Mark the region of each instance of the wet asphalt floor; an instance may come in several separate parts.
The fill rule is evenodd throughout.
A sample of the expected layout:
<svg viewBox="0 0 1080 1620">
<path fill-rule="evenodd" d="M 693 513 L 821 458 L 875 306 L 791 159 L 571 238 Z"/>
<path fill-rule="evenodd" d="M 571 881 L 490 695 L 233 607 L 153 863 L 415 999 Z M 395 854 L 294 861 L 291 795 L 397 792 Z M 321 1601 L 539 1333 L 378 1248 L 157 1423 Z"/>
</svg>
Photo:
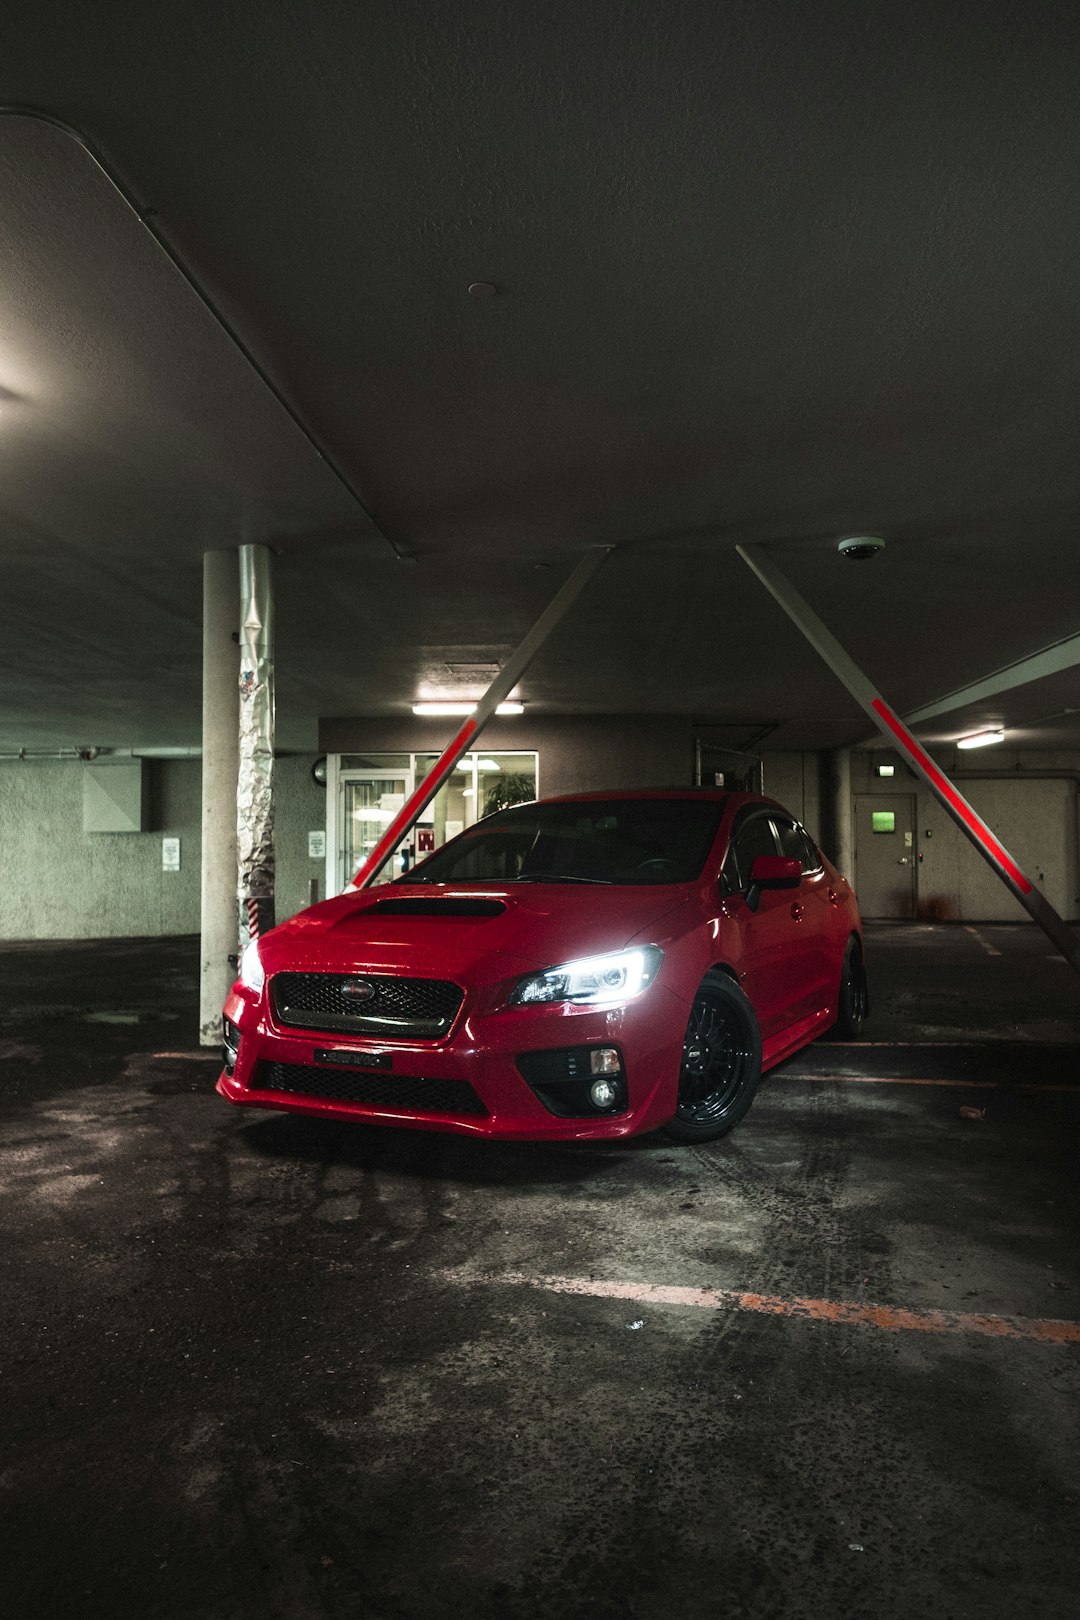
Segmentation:
<svg viewBox="0 0 1080 1620">
<path fill-rule="evenodd" d="M 868 930 L 874 1011 L 862 1046 L 816 1044 L 765 1079 L 752 1113 L 728 1140 L 694 1150 L 644 1138 L 623 1146 L 505 1145 L 233 1110 L 212 1092 L 218 1068 L 197 1050 L 197 941 L 0 946 L 3 1248 L 0 1605 L 13 1619 L 356 1620 L 767 1617 L 1074 1617 L 1080 1585 L 1080 1256 L 1077 1247 L 1080 984 L 1033 927 L 879 925 Z"/>
</svg>

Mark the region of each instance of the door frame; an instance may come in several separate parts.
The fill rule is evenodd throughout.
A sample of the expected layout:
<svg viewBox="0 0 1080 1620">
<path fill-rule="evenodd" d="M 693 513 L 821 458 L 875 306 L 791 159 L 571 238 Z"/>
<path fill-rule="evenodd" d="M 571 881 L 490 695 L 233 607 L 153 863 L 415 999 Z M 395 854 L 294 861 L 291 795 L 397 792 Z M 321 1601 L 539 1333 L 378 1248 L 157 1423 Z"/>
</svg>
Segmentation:
<svg viewBox="0 0 1080 1620">
<path fill-rule="evenodd" d="M 353 874 L 345 871 L 345 859 L 343 813 L 344 789 L 349 782 L 372 780 L 402 779 L 405 784 L 405 796 L 406 802 L 415 789 L 415 771 L 411 765 L 386 768 L 340 768 L 340 756 L 329 755 L 327 765 L 327 827 L 326 872 L 327 898 L 343 893 L 349 887 Z"/>
</svg>

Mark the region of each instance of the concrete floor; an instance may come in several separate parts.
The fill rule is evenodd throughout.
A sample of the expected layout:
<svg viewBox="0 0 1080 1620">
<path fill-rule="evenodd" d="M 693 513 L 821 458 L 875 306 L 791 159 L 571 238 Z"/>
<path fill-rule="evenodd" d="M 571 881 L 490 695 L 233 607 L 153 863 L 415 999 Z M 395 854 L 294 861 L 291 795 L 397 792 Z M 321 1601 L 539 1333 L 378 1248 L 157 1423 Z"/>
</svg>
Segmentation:
<svg viewBox="0 0 1080 1620">
<path fill-rule="evenodd" d="M 71 1619 L 356 1620 L 767 1617 L 1073 1617 L 1080 1588 L 1080 1256 L 1076 1246 L 1080 985 L 1032 928 L 881 925 L 869 930 L 874 1016 L 862 1047 L 819 1044 L 775 1072 L 733 1137 L 702 1150 L 645 1140 L 620 1147 L 505 1146 L 233 1111 L 211 1091 L 217 1068 L 196 1050 L 197 948 L 191 940 L 1 947 L 0 1072 L 4 1109 L 0 1603 L 17 1620 Z"/>
</svg>

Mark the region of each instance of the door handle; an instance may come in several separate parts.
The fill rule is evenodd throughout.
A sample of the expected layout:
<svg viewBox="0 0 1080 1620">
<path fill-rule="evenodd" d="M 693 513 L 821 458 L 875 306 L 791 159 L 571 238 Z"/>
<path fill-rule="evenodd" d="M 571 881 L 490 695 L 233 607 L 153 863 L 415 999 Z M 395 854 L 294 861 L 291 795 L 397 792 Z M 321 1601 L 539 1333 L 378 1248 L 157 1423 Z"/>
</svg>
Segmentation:
<svg viewBox="0 0 1080 1620">
<path fill-rule="evenodd" d="M 803 916 L 805 908 L 800 902 L 794 902 L 791 907 L 791 915 L 795 920 L 799 920 Z"/>
<path fill-rule="evenodd" d="M 904 865 L 909 864 L 909 857 L 902 857 L 898 859 L 897 864 Z"/>
</svg>

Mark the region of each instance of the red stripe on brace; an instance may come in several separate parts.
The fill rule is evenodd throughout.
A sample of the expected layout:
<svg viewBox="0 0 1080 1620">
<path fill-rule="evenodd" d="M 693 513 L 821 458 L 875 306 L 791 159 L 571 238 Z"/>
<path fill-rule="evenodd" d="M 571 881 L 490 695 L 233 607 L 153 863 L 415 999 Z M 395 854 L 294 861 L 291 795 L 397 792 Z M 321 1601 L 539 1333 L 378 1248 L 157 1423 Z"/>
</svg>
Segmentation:
<svg viewBox="0 0 1080 1620">
<path fill-rule="evenodd" d="M 385 834 L 351 880 L 353 886 L 360 887 L 368 870 L 379 863 L 387 850 L 392 850 L 418 814 L 429 784 L 450 761 L 456 760 L 465 749 L 477 729 L 477 722 L 470 716 L 387 830 Z"/>
<path fill-rule="evenodd" d="M 1034 887 L 1019 868 L 1008 853 L 896 717 L 880 699 L 875 698 L 871 706 L 893 733 L 905 751 L 909 753 L 937 790 L 969 829 L 977 840 L 1023 894 L 1030 894 Z"/>
</svg>

